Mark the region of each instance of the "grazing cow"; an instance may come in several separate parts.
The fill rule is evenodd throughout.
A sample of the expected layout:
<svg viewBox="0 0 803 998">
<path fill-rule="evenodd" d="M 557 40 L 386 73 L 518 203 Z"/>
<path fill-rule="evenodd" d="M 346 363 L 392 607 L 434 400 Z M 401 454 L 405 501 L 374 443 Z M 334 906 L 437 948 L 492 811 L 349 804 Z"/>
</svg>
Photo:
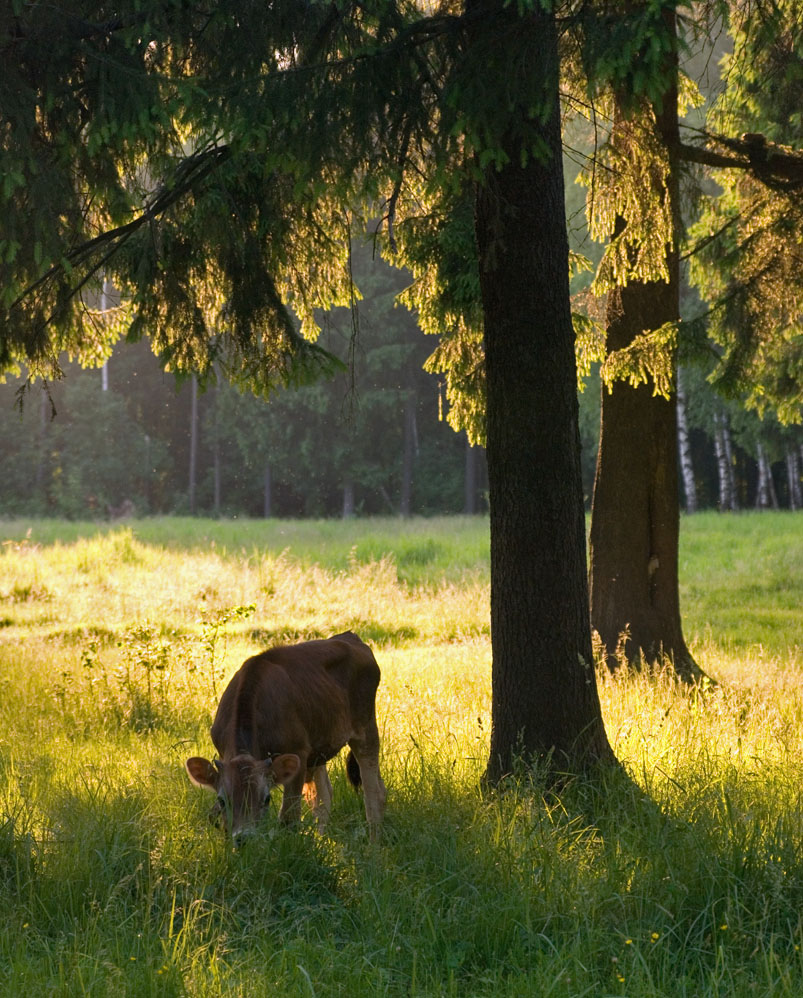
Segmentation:
<svg viewBox="0 0 803 998">
<path fill-rule="evenodd" d="M 381 673 L 370 647 L 354 634 L 347 632 L 329 638 L 273 648 L 246 660 L 224 691 L 210 732 L 220 758 L 213 763 L 199 756 L 188 759 L 185 766 L 193 784 L 218 794 L 211 817 L 221 816 L 235 839 L 252 828 L 269 802 L 271 787 L 279 783 L 284 788 L 279 820 L 285 824 L 300 818 L 302 792 L 313 809 L 319 832 L 323 831 L 331 809 L 332 790 L 325 764 L 348 743 L 347 775 L 355 787 L 362 784 L 371 838 L 377 838 L 387 793 L 379 771 L 379 740 L 374 701 Z"/>
</svg>

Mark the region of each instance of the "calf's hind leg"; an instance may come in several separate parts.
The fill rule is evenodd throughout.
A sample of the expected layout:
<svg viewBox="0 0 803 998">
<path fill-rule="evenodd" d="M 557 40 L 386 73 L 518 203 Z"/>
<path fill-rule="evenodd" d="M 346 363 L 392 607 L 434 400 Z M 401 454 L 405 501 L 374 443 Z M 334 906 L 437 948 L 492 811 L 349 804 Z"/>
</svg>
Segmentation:
<svg viewBox="0 0 803 998">
<path fill-rule="evenodd" d="M 369 832 L 372 839 L 377 839 L 383 818 L 386 798 L 386 789 L 379 770 L 379 740 L 377 728 L 373 725 L 363 738 L 355 738 L 349 741 L 349 745 L 359 765 L 364 797 L 366 816 L 369 826 Z"/>
</svg>

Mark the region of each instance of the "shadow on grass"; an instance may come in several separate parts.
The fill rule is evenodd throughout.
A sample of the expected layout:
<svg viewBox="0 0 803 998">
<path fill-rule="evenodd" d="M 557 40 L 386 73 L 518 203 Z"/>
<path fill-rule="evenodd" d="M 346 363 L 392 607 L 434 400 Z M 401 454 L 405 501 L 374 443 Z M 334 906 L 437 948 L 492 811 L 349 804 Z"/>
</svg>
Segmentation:
<svg viewBox="0 0 803 998">
<path fill-rule="evenodd" d="M 334 805 L 327 838 L 313 834 L 307 822 L 299 829 L 279 829 L 274 808 L 258 834 L 237 850 L 204 820 L 209 801 L 195 798 L 166 768 L 109 789 L 104 773 L 55 795 L 49 812 L 49 840 L 38 845 L 5 827 L 0 836 L 0 889 L 18 911 L 12 922 L 31 922 L 53 952 L 71 939 L 64 965 L 82 967 L 87 963 L 100 975 L 105 961 L 119 970 L 133 954 L 155 983 L 164 964 L 199 982 L 225 970 L 232 988 L 273 986 L 288 994 L 315 993 L 523 995 L 633 994 L 637 995 L 774 993 L 769 977 L 787 980 L 789 995 L 800 980 L 801 863 L 799 810 L 758 806 L 734 777 L 687 786 L 679 796 L 656 801 L 620 769 L 570 780 L 557 793 L 540 790 L 536 772 L 521 771 L 498 793 L 457 782 L 448 763 L 429 756 L 420 773 L 388 770 L 389 803 L 382 843 L 373 847 L 367 840 L 362 800 L 348 788 L 341 764 L 333 767 Z"/>
</svg>

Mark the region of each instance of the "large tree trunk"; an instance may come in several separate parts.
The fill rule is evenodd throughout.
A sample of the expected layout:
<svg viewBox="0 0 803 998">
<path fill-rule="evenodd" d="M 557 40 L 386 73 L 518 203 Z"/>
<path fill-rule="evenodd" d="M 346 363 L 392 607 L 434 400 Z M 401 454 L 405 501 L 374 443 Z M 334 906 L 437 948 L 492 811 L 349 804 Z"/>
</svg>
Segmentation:
<svg viewBox="0 0 803 998">
<path fill-rule="evenodd" d="M 590 542 L 591 552 L 591 621 L 602 642 L 611 669 L 618 665 L 616 653 L 623 651 L 627 660 L 638 664 L 642 656 L 651 665 L 668 656 L 680 676 L 689 681 L 703 676 L 685 645 L 680 618 L 678 567 L 679 525 L 676 406 L 674 400 L 654 395 L 651 383 L 634 386 L 618 381 L 610 392 L 603 388 L 600 441 L 593 499 Z M 676 302 L 675 289 L 668 284 L 634 282 L 610 292 L 607 311 L 607 350 L 623 349 L 645 329 L 657 327 L 670 317 Z"/>
<path fill-rule="evenodd" d="M 528 31 L 550 94 L 549 119 L 539 127 L 550 156 L 544 163 L 531 159 L 523 167 L 520 149 L 511 143 L 508 164 L 500 170 L 488 169 L 477 192 L 475 222 L 484 313 L 487 386 L 487 455 L 490 493 L 492 684 L 492 732 L 487 777 L 493 783 L 512 770 L 516 757 L 550 759 L 553 772 L 577 771 L 613 757 L 604 729 L 595 680 L 589 623 L 574 340 L 570 311 L 558 93 L 556 32 L 552 17 L 536 4 L 526 23 L 513 17 L 517 32 Z M 496 31 L 504 19 L 501 0 L 490 0 L 482 6 L 497 11 Z"/>
<path fill-rule="evenodd" d="M 650 665 L 670 661 L 678 675 L 686 681 L 696 681 L 704 675 L 687 648 L 681 626 L 678 570 L 679 518 L 676 402 L 654 394 L 652 381 L 635 387 L 618 380 L 610 390 L 602 389 L 601 431 L 592 507 L 591 536 L 591 622 L 604 647 L 609 668 L 617 667 L 617 651 L 636 666 L 644 659 Z M 669 280 L 647 282 L 634 280 L 609 292 L 606 319 L 607 352 L 624 349 L 645 331 L 679 320 L 680 271 L 677 250 L 668 244 L 666 258 Z M 678 175 L 672 152 L 678 141 L 677 92 L 674 85 L 667 86 L 661 106 L 655 109 L 658 132 L 670 153 L 669 177 L 659 196 L 669 199 L 676 234 L 678 230 Z M 622 115 L 613 128 L 630 129 Z M 617 220 L 617 234 L 626 223 Z"/>
</svg>

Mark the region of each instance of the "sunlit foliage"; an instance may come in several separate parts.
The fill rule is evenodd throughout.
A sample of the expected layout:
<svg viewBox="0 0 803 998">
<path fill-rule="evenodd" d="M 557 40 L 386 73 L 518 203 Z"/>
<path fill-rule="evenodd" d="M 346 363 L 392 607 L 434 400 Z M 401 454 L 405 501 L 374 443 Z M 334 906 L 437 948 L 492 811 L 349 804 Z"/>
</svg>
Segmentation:
<svg viewBox="0 0 803 998">
<path fill-rule="evenodd" d="M 692 258 L 692 278 L 712 304 L 708 326 L 722 356 L 712 379 L 726 394 L 745 395 L 749 404 L 761 412 L 772 405 L 783 422 L 800 422 L 803 416 L 803 272 L 800 237 L 803 226 L 803 190 L 800 185 L 767 178 L 762 171 L 762 157 L 768 156 L 766 140 L 798 149 L 803 145 L 803 13 L 798 3 L 779 0 L 773 3 L 733 7 L 734 51 L 724 59 L 723 72 L 727 87 L 714 108 L 714 122 L 719 131 L 741 135 L 750 146 L 753 171 L 716 171 L 721 194 L 708 199 L 703 214 L 692 230 L 700 249 Z"/>
</svg>

